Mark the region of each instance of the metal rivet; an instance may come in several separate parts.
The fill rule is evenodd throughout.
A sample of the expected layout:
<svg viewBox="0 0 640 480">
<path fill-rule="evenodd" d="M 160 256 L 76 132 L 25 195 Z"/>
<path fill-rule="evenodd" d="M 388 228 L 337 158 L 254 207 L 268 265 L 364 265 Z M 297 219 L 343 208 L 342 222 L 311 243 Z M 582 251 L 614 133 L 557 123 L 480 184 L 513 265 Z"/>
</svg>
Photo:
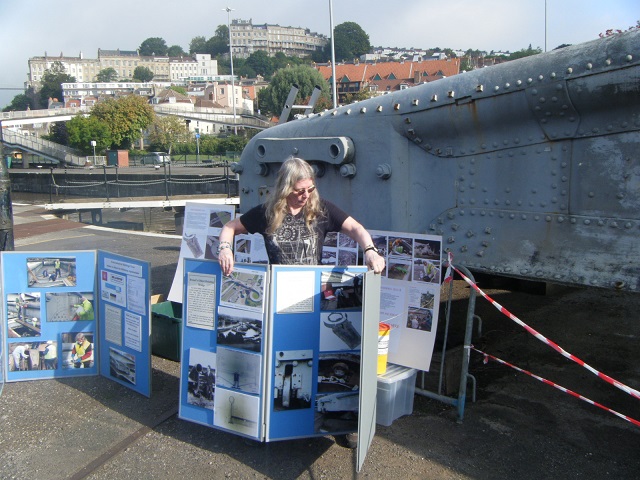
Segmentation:
<svg viewBox="0 0 640 480">
<path fill-rule="evenodd" d="M 431 97 L 431 101 L 433 102 L 437 102 L 438 98 L 437 94 L 435 94 Z"/>
<path fill-rule="evenodd" d="M 394 105 L 394 110 L 398 110 L 400 109 L 400 105 L 401 104 L 397 103 L 395 104 Z"/>
<path fill-rule="evenodd" d="M 381 105 L 379 105 L 376 107 L 376 111 L 378 112 L 381 112 L 383 108 Z"/>
<path fill-rule="evenodd" d="M 454 98 L 455 96 L 455 91 L 452 90 L 447 92 L 449 93 L 447 94 L 449 98 Z"/>
<path fill-rule="evenodd" d="M 569 69 L 568 67 L 566 71 L 567 73 L 568 74 L 574 73 L 573 72 L 573 70 L 570 66 Z"/>
<path fill-rule="evenodd" d="M 417 99 L 413 99 L 412 101 L 412 105 L 414 106 L 418 106 L 419 102 L 419 100 Z"/>
<path fill-rule="evenodd" d="M 367 110 L 366 107 L 362 107 L 360 110 L 361 115 L 362 114 L 366 113 Z"/>
<path fill-rule="evenodd" d="M 588 62 L 590 63 L 587 63 L 586 68 L 589 70 L 591 70 L 593 67 L 592 63 Z"/>
<path fill-rule="evenodd" d="M 483 92 L 484 88 L 483 85 L 480 84 L 476 86 L 476 92 Z"/>
</svg>

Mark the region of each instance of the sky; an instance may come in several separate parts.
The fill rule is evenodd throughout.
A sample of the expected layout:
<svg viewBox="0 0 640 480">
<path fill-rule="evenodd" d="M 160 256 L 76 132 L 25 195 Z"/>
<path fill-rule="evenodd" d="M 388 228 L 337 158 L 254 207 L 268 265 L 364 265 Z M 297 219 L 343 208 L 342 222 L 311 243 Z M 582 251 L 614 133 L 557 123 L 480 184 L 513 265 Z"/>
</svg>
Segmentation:
<svg viewBox="0 0 640 480">
<path fill-rule="evenodd" d="M 192 38 L 196 36 L 212 37 L 218 25 L 227 24 L 228 16 L 225 7 L 233 8 L 230 19 L 252 20 L 254 24 L 270 24 L 308 28 L 314 32 L 330 36 L 330 5 L 332 6 L 334 26 L 347 22 L 355 22 L 368 34 L 372 46 L 415 48 L 430 48 L 475 49 L 489 51 L 515 51 L 529 47 L 551 50 L 560 44 L 576 44 L 595 39 L 609 28 L 626 30 L 640 20 L 640 0 L 415 0 L 405 0 L 397 3 L 372 0 L 316 0 L 312 2 L 296 0 L 182 0 L 110 0 L 103 2 L 80 0 L 0 0 L 0 109 L 9 103 L 20 90 L 2 90 L 9 87 L 22 87 L 27 78 L 29 57 L 51 55 L 78 56 L 81 51 L 85 58 L 97 58 L 98 48 L 110 50 L 135 50 L 148 37 L 162 37 L 168 46 L 179 45 L 187 52 Z"/>
</svg>

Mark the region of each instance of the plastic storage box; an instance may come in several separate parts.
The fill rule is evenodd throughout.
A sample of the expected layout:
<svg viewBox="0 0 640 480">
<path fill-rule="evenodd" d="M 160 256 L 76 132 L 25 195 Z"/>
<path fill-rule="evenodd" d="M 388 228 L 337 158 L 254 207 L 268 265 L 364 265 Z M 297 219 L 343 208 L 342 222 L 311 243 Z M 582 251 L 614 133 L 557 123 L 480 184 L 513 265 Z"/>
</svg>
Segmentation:
<svg viewBox="0 0 640 480">
<path fill-rule="evenodd" d="M 152 315 L 151 344 L 152 354 L 166 358 L 175 361 L 180 361 L 181 336 L 182 314 L 182 304 L 168 301 L 151 305 Z"/>
<path fill-rule="evenodd" d="M 385 426 L 389 426 L 398 418 L 405 415 L 410 415 L 413 410 L 415 387 L 417 370 L 393 364 L 388 364 L 386 373 L 378 376 L 377 386 L 376 423 Z"/>
</svg>

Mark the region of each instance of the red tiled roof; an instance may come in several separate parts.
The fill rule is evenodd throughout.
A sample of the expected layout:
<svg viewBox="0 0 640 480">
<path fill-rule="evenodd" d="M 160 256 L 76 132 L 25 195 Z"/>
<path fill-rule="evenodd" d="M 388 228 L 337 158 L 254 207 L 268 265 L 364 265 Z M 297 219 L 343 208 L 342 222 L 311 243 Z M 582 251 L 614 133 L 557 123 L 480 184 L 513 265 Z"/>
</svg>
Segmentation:
<svg viewBox="0 0 640 480">
<path fill-rule="evenodd" d="M 460 59 L 456 58 L 443 60 L 432 60 L 416 62 L 392 62 L 349 64 L 338 64 L 335 66 L 336 74 L 336 78 L 339 82 L 346 76 L 351 82 L 364 81 L 371 82 L 378 74 L 382 79 L 386 79 L 392 74 L 399 80 L 413 80 L 417 72 L 428 72 L 427 78 L 436 76 L 440 72 L 447 77 L 458 74 L 460 70 Z M 328 82 L 332 75 L 332 69 L 330 65 L 326 66 L 316 66 L 316 68 Z"/>
</svg>

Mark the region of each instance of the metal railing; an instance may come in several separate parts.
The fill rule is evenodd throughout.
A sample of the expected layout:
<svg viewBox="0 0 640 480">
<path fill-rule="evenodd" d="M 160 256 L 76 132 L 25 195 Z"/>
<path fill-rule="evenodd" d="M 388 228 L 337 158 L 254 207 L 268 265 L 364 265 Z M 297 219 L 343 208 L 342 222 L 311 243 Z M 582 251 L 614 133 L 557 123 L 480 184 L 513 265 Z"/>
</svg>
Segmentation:
<svg viewBox="0 0 640 480">
<path fill-rule="evenodd" d="M 50 117 L 72 115 L 83 112 L 88 112 L 91 107 L 82 106 L 80 107 L 74 107 L 54 109 L 43 109 L 20 111 L 0 112 L 0 120 L 32 119 Z"/>
<path fill-rule="evenodd" d="M 166 200 L 175 195 L 180 186 L 188 186 L 183 189 L 193 193 L 195 186 L 218 183 L 224 183 L 223 193 L 228 197 L 237 196 L 237 175 L 231 172 L 229 162 L 222 165 L 222 174 L 200 175 L 189 178 L 182 177 L 178 178 L 172 176 L 172 164 L 168 163 L 155 168 L 162 171 L 162 175 L 155 175 L 150 178 L 127 179 L 127 175 L 121 176 L 119 171 L 124 167 L 104 165 L 90 168 L 98 171 L 102 170 L 102 179 L 94 176 L 87 180 L 80 180 L 71 175 L 82 170 L 73 168 L 55 169 L 50 167 L 49 196 L 50 203 L 53 203 L 53 199 L 61 196 L 67 199 L 70 194 L 76 197 L 97 197 L 104 196 L 107 201 L 111 201 L 112 197 L 121 198 L 121 189 L 126 191 L 122 196 L 131 198 L 131 189 L 135 188 L 137 192 L 148 192 L 155 186 L 157 191 L 156 196 L 164 196 Z M 79 192 L 84 190 L 84 194 Z M 142 193 L 138 195 L 146 196 Z"/>
<path fill-rule="evenodd" d="M 86 157 L 79 151 L 38 137 L 28 136 L 6 129 L 2 133 L 2 142 L 14 147 L 19 147 L 30 152 L 41 156 L 47 159 L 57 161 L 61 163 L 79 166 L 84 166 Z"/>
</svg>

